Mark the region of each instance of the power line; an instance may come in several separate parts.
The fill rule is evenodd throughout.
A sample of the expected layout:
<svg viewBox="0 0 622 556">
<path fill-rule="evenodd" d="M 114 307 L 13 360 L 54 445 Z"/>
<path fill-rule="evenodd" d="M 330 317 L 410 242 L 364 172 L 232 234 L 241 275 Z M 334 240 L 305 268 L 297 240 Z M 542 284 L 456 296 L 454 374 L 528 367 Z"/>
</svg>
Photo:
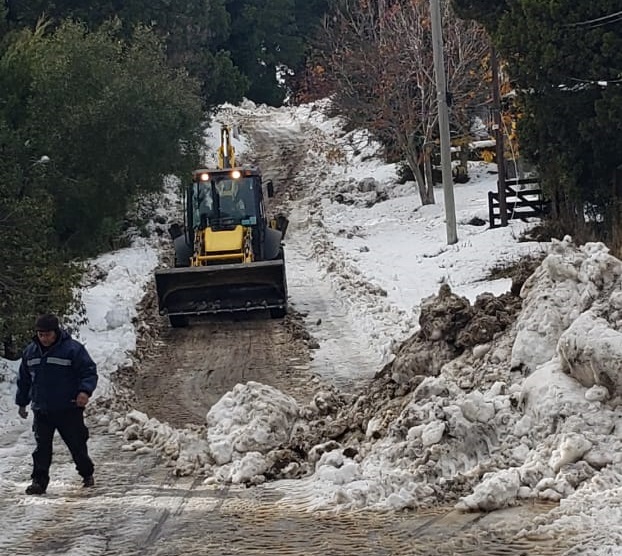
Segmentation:
<svg viewBox="0 0 622 556">
<path fill-rule="evenodd" d="M 622 10 L 614 13 L 594 19 L 581 21 L 579 22 L 566 24 L 565 27 L 591 26 L 595 27 L 615 22 L 622 21 Z"/>
<path fill-rule="evenodd" d="M 598 29 L 596 28 L 602 27 L 606 25 L 615 23 L 622 22 L 622 16 L 619 17 L 615 19 L 605 21 L 598 24 L 594 24 L 589 26 L 581 27 L 583 30 L 583 28 L 589 30 Z"/>
<path fill-rule="evenodd" d="M 603 87 L 605 87 L 609 85 L 613 85 L 622 84 L 622 79 L 612 79 L 614 80 L 600 79 L 595 80 L 593 79 L 583 79 L 572 77 L 567 78 L 571 80 L 579 83 L 586 84 L 597 85 Z"/>
</svg>

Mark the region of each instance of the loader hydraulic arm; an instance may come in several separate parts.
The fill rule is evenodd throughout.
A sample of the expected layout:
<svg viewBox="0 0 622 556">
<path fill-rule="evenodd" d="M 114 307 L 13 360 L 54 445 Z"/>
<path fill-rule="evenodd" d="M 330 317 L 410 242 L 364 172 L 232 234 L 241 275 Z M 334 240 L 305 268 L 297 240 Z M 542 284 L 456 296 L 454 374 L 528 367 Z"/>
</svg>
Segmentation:
<svg viewBox="0 0 622 556">
<path fill-rule="evenodd" d="M 233 168 L 235 165 L 235 152 L 230 139 L 230 127 L 223 125 L 221 128 L 221 135 L 220 146 L 217 153 L 218 161 L 218 169 Z"/>
</svg>

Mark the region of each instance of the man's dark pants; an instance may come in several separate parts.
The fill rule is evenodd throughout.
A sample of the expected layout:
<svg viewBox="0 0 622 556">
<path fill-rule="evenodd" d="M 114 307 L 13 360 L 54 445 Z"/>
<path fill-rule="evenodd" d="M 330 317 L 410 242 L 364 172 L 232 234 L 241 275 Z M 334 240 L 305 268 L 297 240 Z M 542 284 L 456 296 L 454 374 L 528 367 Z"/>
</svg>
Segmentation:
<svg viewBox="0 0 622 556">
<path fill-rule="evenodd" d="M 93 476 L 94 466 L 88 454 L 87 443 L 89 433 L 84 421 L 82 408 L 71 408 L 66 410 L 46 412 L 34 411 L 33 430 L 37 446 L 32 455 L 33 459 L 33 465 L 32 480 L 46 488 L 49 481 L 49 470 L 52 459 L 54 433 L 57 430 L 70 451 L 78 472 L 83 478 Z"/>
</svg>

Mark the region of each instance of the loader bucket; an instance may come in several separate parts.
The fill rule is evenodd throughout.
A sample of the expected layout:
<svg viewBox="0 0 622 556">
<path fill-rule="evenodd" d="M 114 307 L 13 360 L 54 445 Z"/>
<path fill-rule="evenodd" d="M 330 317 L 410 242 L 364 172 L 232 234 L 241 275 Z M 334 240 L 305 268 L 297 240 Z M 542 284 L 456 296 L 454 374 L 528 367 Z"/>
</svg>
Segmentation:
<svg viewBox="0 0 622 556">
<path fill-rule="evenodd" d="M 175 268 L 156 270 L 155 278 L 160 313 L 171 317 L 175 317 L 268 309 L 275 314 L 280 312 L 284 313 L 287 303 L 287 293 L 284 260 L 278 260 L 247 263 L 225 264 L 207 266 Z"/>
</svg>

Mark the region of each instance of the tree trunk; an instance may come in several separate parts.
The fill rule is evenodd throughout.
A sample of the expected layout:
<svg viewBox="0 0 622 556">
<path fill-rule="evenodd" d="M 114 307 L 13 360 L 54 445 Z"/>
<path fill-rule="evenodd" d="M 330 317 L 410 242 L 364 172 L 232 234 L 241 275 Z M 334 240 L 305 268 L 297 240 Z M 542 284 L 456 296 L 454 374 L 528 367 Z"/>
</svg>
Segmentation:
<svg viewBox="0 0 622 556">
<path fill-rule="evenodd" d="M 432 168 L 431 151 L 427 147 L 424 151 L 424 162 L 423 164 L 425 172 L 425 178 L 427 186 L 426 191 L 428 195 L 429 203 L 427 204 L 435 204 L 434 191 L 434 177 Z"/>
<path fill-rule="evenodd" d="M 424 171 L 421 167 L 426 165 L 421 163 L 422 161 L 419 156 L 414 156 L 414 153 L 409 150 L 406 154 L 406 160 L 414 175 L 416 180 L 422 205 L 426 205 L 435 204 L 433 185 L 431 178 L 428 180 L 424 175 Z"/>
<path fill-rule="evenodd" d="M 555 182 L 555 185 L 547 187 L 551 191 L 552 209 L 552 217 L 551 221 L 555 223 L 557 228 L 557 235 L 562 236 L 568 234 L 572 236 L 575 241 L 582 243 L 587 241 L 585 220 L 581 203 L 577 201 L 569 195 L 567 188 Z M 557 238 L 562 240 L 562 237 Z"/>
<path fill-rule="evenodd" d="M 468 170 L 469 152 L 469 147 L 468 142 L 464 142 L 460 145 L 459 156 L 459 163 L 455 169 L 454 182 L 457 183 L 464 183 L 468 182 L 469 178 Z"/>
<path fill-rule="evenodd" d="M 615 169 L 613 177 L 613 191 L 611 213 L 611 244 L 612 254 L 618 258 L 622 257 L 622 171 L 622 164 Z"/>
<path fill-rule="evenodd" d="M 7 336 L 2 343 L 3 352 L 2 356 L 7 359 L 13 361 L 20 359 L 21 354 L 16 345 L 15 340 L 12 336 Z"/>
</svg>

